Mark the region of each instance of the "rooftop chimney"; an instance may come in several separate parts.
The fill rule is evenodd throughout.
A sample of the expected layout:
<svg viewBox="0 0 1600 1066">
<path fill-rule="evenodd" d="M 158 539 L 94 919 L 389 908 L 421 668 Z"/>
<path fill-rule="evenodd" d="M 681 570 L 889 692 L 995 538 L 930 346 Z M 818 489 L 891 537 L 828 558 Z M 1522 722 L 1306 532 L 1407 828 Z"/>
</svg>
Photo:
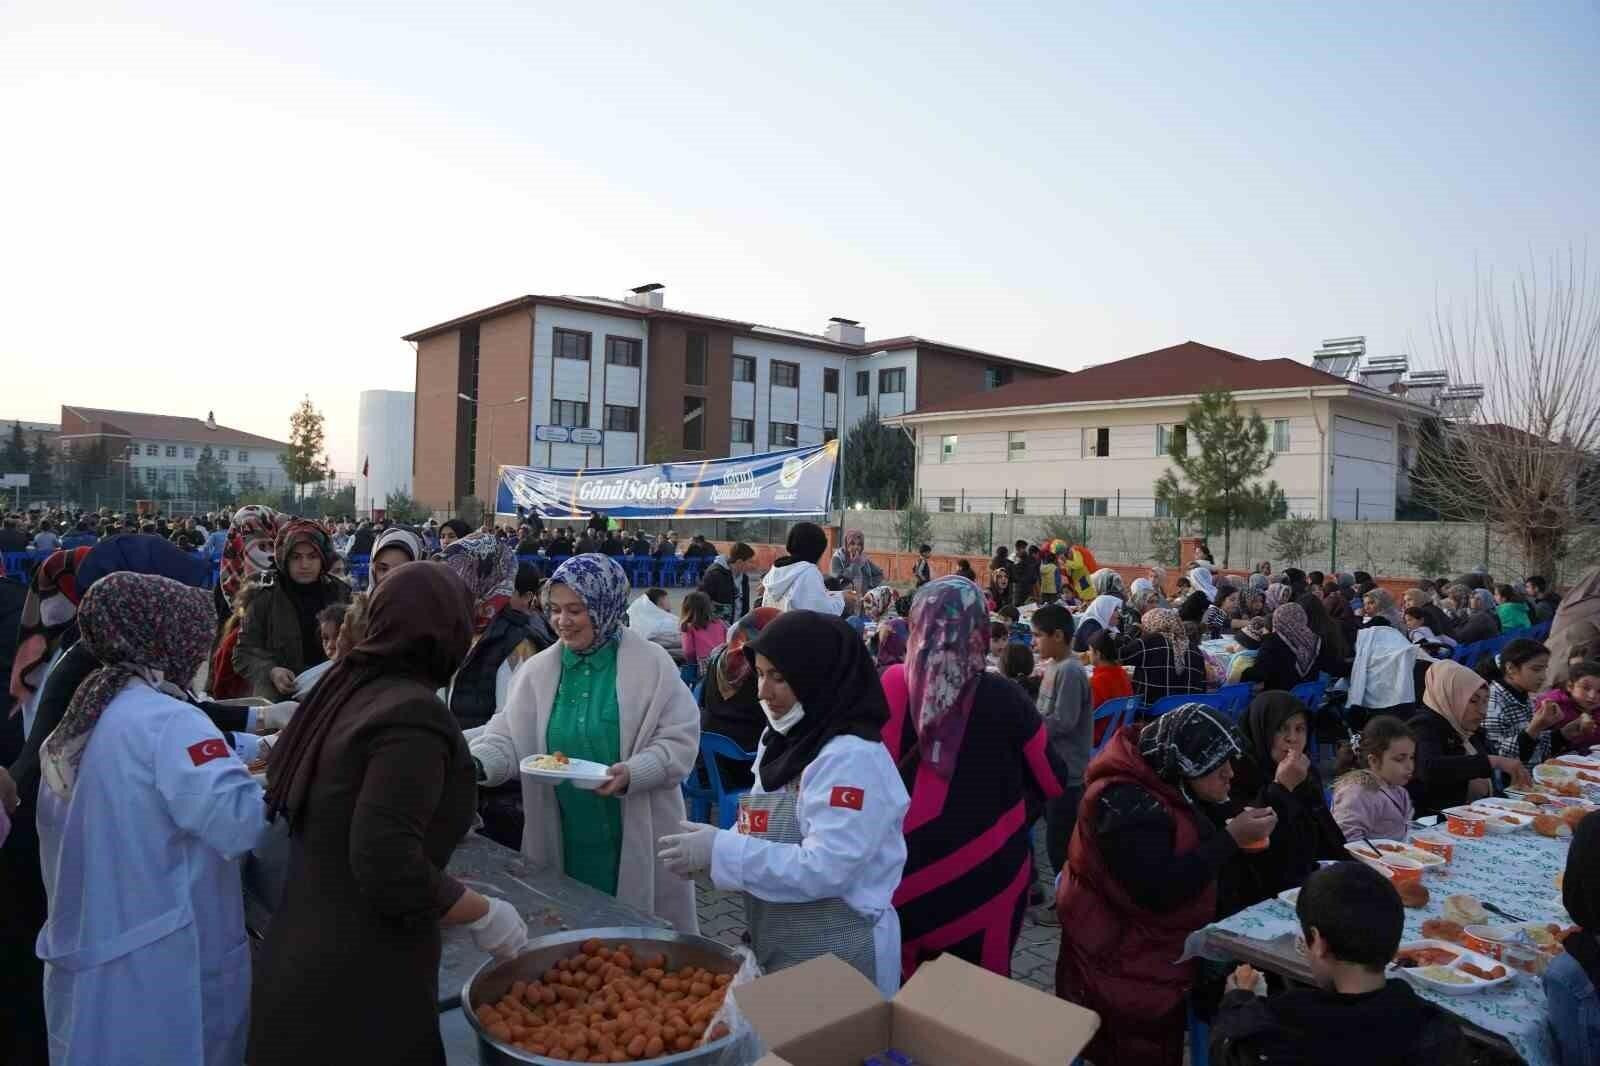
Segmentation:
<svg viewBox="0 0 1600 1066">
<path fill-rule="evenodd" d="M 629 295 L 624 300 L 626 304 L 649 309 L 661 309 L 664 305 L 664 283 L 650 283 L 631 289 Z"/>
<path fill-rule="evenodd" d="M 206 423 L 207 428 L 211 430 L 217 430 L 217 424 L 214 418 L 214 411 L 208 411 Z"/>
<path fill-rule="evenodd" d="M 865 331 L 858 321 L 839 317 L 829 318 L 825 333 L 829 339 L 838 343 L 852 345 L 863 345 L 865 341 Z"/>
</svg>

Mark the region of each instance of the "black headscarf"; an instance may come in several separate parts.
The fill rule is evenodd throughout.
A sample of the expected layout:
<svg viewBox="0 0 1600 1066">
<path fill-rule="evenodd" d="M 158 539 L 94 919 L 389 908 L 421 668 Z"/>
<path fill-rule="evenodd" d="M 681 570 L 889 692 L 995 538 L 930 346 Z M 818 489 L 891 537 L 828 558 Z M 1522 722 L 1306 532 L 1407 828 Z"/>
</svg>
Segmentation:
<svg viewBox="0 0 1600 1066">
<path fill-rule="evenodd" d="M 1239 746 L 1232 729 L 1216 715 L 1215 711 L 1197 703 L 1189 703 L 1165 713 L 1141 729 L 1138 743 L 1140 754 L 1162 779 L 1172 784 L 1205 776 L 1239 753 Z"/>
<path fill-rule="evenodd" d="M 1574 829 L 1563 880 L 1562 903 L 1582 932 L 1571 934 L 1565 942 L 1565 949 L 1582 967 L 1594 986 L 1600 990 L 1600 811 L 1584 817 Z"/>
<path fill-rule="evenodd" d="M 1181 621 L 1201 623 L 1208 607 L 1211 606 L 1211 599 L 1203 592 L 1197 590 L 1185 599 L 1179 609 L 1179 617 Z"/>
<path fill-rule="evenodd" d="M 321 748 L 337 715 L 362 686 L 389 676 L 409 677 L 435 689 L 445 686 L 465 658 L 473 636 L 473 601 L 465 582 L 450 568 L 430 562 L 399 567 L 385 578 L 369 602 L 367 635 L 350 653 L 333 664 L 295 714 L 273 750 L 266 799 L 270 818 L 286 810 L 293 824 L 302 816 Z"/>
<path fill-rule="evenodd" d="M 827 548 L 827 536 L 825 531 L 815 523 L 807 522 L 800 522 L 791 527 L 787 535 L 785 547 L 787 554 L 791 559 L 817 564 Z"/>
<path fill-rule="evenodd" d="M 881 740 L 882 727 L 888 721 L 888 708 L 875 665 L 861 637 L 841 617 L 797 609 L 782 614 L 745 645 L 744 653 L 753 665 L 758 652 L 778 668 L 806 712 L 785 736 L 768 727 L 763 736 L 764 751 L 760 772 L 763 789 L 772 793 L 800 775 L 827 742 L 837 736 L 854 736 L 873 741 Z"/>
<path fill-rule="evenodd" d="M 1305 611 L 1310 629 L 1321 637 L 1324 645 L 1332 655 L 1342 661 L 1351 658 L 1351 653 L 1342 628 L 1331 616 L 1321 596 L 1316 591 L 1308 591 L 1294 600 Z"/>
<path fill-rule="evenodd" d="M 1269 780 L 1276 771 L 1276 764 L 1271 755 L 1272 744 L 1279 729 L 1296 714 L 1304 716 L 1309 729 L 1311 718 L 1309 710 L 1302 701 L 1288 691 L 1274 690 L 1263 692 L 1255 697 L 1240 720 L 1239 731 L 1246 758 L 1240 761 L 1252 763 L 1264 781 Z M 1259 787 L 1260 782 L 1256 782 L 1253 787 Z M 1244 770 L 1242 765 L 1235 770 Z"/>
</svg>

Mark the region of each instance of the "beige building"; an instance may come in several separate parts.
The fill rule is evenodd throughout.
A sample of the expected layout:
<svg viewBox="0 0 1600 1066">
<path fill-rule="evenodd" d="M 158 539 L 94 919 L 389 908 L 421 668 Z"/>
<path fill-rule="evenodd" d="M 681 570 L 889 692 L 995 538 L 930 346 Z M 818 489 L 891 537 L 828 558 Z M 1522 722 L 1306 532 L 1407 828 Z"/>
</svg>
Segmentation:
<svg viewBox="0 0 1600 1066">
<path fill-rule="evenodd" d="M 917 439 L 916 490 L 928 511 L 1163 517 L 1153 486 L 1170 465 L 1169 442 L 1182 426 L 1188 404 L 1206 389 L 1229 388 L 1243 411 L 1257 411 L 1267 423 L 1274 460 L 1263 477 L 1276 481 L 1286 495 L 1290 513 L 1306 517 L 1393 520 L 1404 473 L 1401 456 L 1408 405 L 1398 397 L 1287 359 L 1256 360 L 1193 341 L 1055 377 L 947 399 L 889 421 L 911 428 Z"/>
</svg>

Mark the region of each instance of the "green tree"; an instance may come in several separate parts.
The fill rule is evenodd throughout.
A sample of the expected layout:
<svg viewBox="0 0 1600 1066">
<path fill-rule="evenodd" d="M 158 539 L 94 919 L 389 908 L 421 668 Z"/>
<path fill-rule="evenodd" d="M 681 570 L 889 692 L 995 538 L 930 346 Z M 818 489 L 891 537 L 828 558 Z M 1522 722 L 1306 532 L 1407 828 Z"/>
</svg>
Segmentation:
<svg viewBox="0 0 1600 1066">
<path fill-rule="evenodd" d="M 864 416 L 846 435 L 841 453 L 842 493 L 835 506 L 845 508 L 862 501 L 873 509 L 893 509 L 906 503 L 911 496 L 915 449 L 911 441 L 901 429 L 884 425 L 874 410 Z"/>
<path fill-rule="evenodd" d="M 1202 520 L 1208 529 L 1219 524 L 1223 532 L 1224 567 L 1228 566 L 1233 528 L 1261 529 L 1285 512 L 1285 496 L 1274 480 L 1263 484 L 1257 480 L 1273 462 L 1266 424 L 1256 411 L 1246 417 L 1238 409 L 1230 390 L 1209 390 L 1188 406 L 1184 434 L 1174 434 L 1169 456 L 1177 471 L 1169 468 L 1155 484 L 1155 498 L 1166 503 L 1175 517 Z"/>
<path fill-rule="evenodd" d="M 916 500 L 895 514 L 893 525 L 896 538 L 901 550 L 914 551 L 922 544 L 930 541 L 932 534 L 932 521 L 929 512 Z"/>
<path fill-rule="evenodd" d="M 42 434 L 36 436 L 33 450 L 29 455 L 27 469 L 30 475 L 31 490 L 36 496 L 52 494 L 54 484 L 54 455 Z"/>
<path fill-rule="evenodd" d="M 486 511 L 483 502 L 474 496 L 463 496 L 457 501 L 456 515 L 468 524 L 473 530 L 479 528 L 483 521 Z"/>
<path fill-rule="evenodd" d="M 28 455 L 25 439 L 20 421 L 14 421 L 9 438 L 0 456 L 0 472 L 11 473 L 22 473 L 28 471 Z"/>
<path fill-rule="evenodd" d="M 1309 557 L 1324 551 L 1328 547 L 1327 540 L 1319 534 L 1317 520 L 1307 517 L 1289 517 L 1275 524 L 1270 534 L 1270 540 L 1275 554 L 1288 564 L 1298 567 Z"/>
<path fill-rule="evenodd" d="M 399 490 L 388 492 L 385 502 L 385 516 L 389 521 L 407 524 L 415 524 L 425 521 L 429 513 L 407 493 Z"/>
<path fill-rule="evenodd" d="M 305 485 L 326 479 L 332 474 L 323 458 L 325 433 L 323 416 L 306 396 L 290 417 L 290 442 L 279 460 L 290 482 L 296 486 L 303 498 Z"/>
<path fill-rule="evenodd" d="M 226 494 L 228 485 L 226 473 L 220 463 L 215 457 L 210 446 L 206 445 L 202 449 L 193 472 L 193 492 L 196 498 L 209 504 L 217 502 Z"/>
<path fill-rule="evenodd" d="M 105 482 L 109 475 L 110 459 L 110 450 L 104 438 L 96 438 L 89 446 L 75 449 L 68 473 L 69 480 L 76 492 L 79 504 L 86 507 L 94 504 L 96 496 L 108 487 Z M 139 490 L 131 484 L 131 472 L 123 475 L 128 481 L 131 495 Z M 120 492 L 121 485 L 116 486 Z"/>
<path fill-rule="evenodd" d="M 1447 531 L 1440 529 L 1425 533 L 1420 540 L 1410 545 L 1402 559 L 1412 568 L 1418 577 L 1432 578 L 1452 572 L 1457 550 L 1457 539 Z"/>
</svg>

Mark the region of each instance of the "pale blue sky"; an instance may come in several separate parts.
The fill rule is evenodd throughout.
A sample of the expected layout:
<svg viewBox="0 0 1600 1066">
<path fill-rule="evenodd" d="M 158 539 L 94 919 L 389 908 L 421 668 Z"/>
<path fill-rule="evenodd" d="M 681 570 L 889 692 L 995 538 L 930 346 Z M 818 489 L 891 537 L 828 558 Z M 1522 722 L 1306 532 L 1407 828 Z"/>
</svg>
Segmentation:
<svg viewBox="0 0 1600 1066">
<path fill-rule="evenodd" d="M 1476 264 L 1504 271 L 1570 248 L 1599 254 L 1600 10 L 1594 3 L 1511 4 L 981 5 L 517 4 L 114 4 L 11 1 L 0 7 L 0 194 L 8 215 L 0 239 L 0 418 L 55 419 L 60 402 L 192 414 L 279 436 L 304 390 L 327 412 L 335 464 L 354 469 L 356 397 L 362 387 L 410 388 L 414 358 L 401 333 L 528 291 L 618 295 L 636 283 L 665 281 L 671 306 L 816 331 L 830 314 L 860 318 L 875 337 L 909 332 L 1072 368 L 1192 338 L 1255 356 L 1308 355 L 1322 337 L 1365 332 L 1374 351 L 1427 353 L 1434 298 L 1467 299 Z"/>
</svg>

